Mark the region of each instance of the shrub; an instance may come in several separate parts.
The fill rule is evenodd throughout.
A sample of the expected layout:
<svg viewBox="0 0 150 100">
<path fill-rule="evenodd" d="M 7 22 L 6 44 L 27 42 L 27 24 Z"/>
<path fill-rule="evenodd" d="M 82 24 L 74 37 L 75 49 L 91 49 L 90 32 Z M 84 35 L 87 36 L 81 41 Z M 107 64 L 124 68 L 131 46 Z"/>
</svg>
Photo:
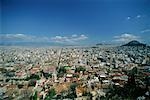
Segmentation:
<svg viewBox="0 0 150 100">
<path fill-rule="evenodd" d="M 75 72 L 78 72 L 83 71 L 83 72 L 87 70 L 83 67 L 81 66 L 77 68 L 76 67 Z"/>
<path fill-rule="evenodd" d="M 54 88 L 53 88 L 48 91 L 48 95 L 46 96 L 46 100 L 51 100 L 56 94 L 56 92 Z"/>
</svg>

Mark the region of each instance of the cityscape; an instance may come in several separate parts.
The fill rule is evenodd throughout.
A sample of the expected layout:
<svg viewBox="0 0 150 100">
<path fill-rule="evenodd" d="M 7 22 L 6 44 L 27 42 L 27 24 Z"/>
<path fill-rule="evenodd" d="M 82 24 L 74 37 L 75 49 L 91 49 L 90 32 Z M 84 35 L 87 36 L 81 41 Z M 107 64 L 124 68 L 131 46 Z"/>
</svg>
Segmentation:
<svg viewBox="0 0 150 100">
<path fill-rule="evenodd" d="M 61 0 L 63 1 L 55 0 L 0 0 L 0 100 L 150 100 L 150 12 L 150 0 L 72 0 Z"/>
<path fill-rule="evenodd" d="M 118 100 L 116 99 L 122 100 L 127 99 L 131 100 L 133 99 L 142 100 L 149 99 L 150 71 L 150 47 L 140 43 L 137 41 L 132 41 L 125 45 L 116 47 L 112 46 L 110 47 L 106 47 L 99 45 L 92 47 L 58 47 L 48 48 L 18 47 L 14 47 L 8 46 L 0 48 L 0 69 L 1 73 L 0 77 L 1 87 L 0 95 L 2 100 L 8 99 L 19 100 L 21 99 L 26 100 L 32 99 L 35 100 L 67 99 L 86 100 Z"/>
</svg>

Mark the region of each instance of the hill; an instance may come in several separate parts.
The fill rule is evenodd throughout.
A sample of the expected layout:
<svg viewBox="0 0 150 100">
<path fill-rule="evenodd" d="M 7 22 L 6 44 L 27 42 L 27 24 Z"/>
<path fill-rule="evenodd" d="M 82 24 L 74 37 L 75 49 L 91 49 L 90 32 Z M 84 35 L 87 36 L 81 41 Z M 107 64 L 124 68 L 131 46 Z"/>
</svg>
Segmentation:
<svg viewBox="0 0 150 100">
<path fill-rule="evenodd" d="M 144 46 L 145 48 L 146 44 L 141 43 L 138 41 L 134 40 L 132 41 L 131 41 L 128 43 L 121 46 Z"/>
</svg>

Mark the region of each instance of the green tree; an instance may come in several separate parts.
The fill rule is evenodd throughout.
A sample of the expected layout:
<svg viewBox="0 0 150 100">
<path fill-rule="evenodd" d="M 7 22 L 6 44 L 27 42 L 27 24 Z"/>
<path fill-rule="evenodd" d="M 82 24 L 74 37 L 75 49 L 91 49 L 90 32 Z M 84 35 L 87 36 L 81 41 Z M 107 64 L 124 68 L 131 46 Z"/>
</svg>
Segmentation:
<svg viewBox="0 0 150 100">
<path fill-rule="evenodd" d="M 60 67 L 58 71 L 58 73 L 66 73 L 66 71 L 65 67 Z"/>
<path fill-rule="evenodd" d="M 70 91 L 67 97 L 73 99 L 71 98 L 76 98 L 77 97 L 76 94 L 76 90 L 75 92 L 77 85 L 76 83 L 72 83 L 70 86 Z"/>
<path fill-rule="evenodd" d="M 77 84 L 76 83 L 72 83 L 70 86 L 70 90 L 72 91 L 76 91 L 75 90 L 77 86 Z"/>
<path fill-rule="evenodd" d="M 33 74 L 33 75 L 26 77 L 26 79 L 24 80 L 28 81 L 32 79 L 39 80 L 40 79 L 39 75 Z"/>
<path fill-rule="evenodd" d="M 52 74 L 50 73 L 43 73 L 43 75 L 46 79 L 51 78 L 52 78 Z"/>
<path fill-rule="evenodd" d="M 150 77 L 148 76 L 146 76 L 144 80 L 146 85 L 146 89 L 148 90 L 148 86 L 150 86 Z"/>
<path fill-rule="evenodd" d="M 138 70 L 137 67 L 135 67 L 131 70 L 132 72 L 132 74 L 137 74 Z"/>
<path fill-rule="evenodd" d="M 37 92 L 36 90 L 33 96 L 33 100 L 37 100 Z"/>
<path fill-rule="evenodd" d="M 79 78 L 79 75 L 75 74 L 73 74 L 73 77 Z"/>
<path fill-rule="evenodd" d="M 66 69 L 64 65 L 62 68 L 61 66 L 58 70 L 57 76 L 60 77 L 64 77 L 62 76 L 66 73 Z"/>
<path fill-rule="evenodd" d="M 75 72 L 78 72 L 83 71 L 83 72 L 87 70 L 83 67 L 81 66 L 77 68 L 76 67 Z"/>
<path fill-rule="evenodd" d="M 30 79 L 34 79 L 39 80 L 40 79 L 39 75 L 34 74 L 30 76 Z"/>
<path fill-rule="evenodd" d="M 53 88 L 48 91 L 48 95 L 46 96 L 46 100 L 51 100 L 56 94 L 56 92 L 54 88 Z"/>
<path fill-rule="evenodd" d="M 137 67 L 134 67 L 133 69 L 128 72 L 128 84 L 134 86 L 132 87 L 136 86 L 135 81 L 135 77 L 138 71 Z"/>
</svg>

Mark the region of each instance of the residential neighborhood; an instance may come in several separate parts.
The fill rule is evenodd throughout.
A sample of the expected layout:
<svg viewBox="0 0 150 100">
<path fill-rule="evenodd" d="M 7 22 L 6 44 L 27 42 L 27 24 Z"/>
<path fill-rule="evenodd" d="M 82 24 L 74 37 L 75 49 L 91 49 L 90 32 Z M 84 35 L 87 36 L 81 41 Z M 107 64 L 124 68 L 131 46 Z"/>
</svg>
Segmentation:
<svg viewBox="0 0 150 100">
<path fill-rule="evenodd" d="M 72 99 L 79 100 L 123 100 L 125 99 L 130 100 L 149 100 L 150 98 L 150 46 L 115 46 L 105 47 L 101 46 L 85 47 L 45 47 L 41 48 L 27 47 L 20 47 L 2 46 L 0 49 L 0 100 L 52 100 L 58 99 L 61 100 L 68 100 Z"/>
</svg>

